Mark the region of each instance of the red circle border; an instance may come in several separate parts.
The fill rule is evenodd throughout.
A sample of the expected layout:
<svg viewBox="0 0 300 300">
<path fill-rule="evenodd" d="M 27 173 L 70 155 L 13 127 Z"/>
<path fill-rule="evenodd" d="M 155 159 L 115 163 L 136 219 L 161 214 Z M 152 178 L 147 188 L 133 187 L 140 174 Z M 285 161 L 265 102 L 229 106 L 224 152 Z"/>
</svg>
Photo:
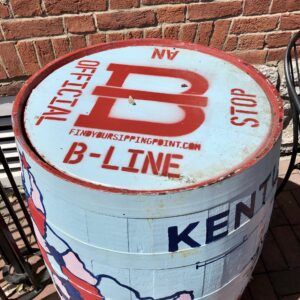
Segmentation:
<svg viewBox="0 0 300 300">
<path fill-rule="evenodd" d="M 142 40 L 136 40 L 120 41 L 104 44 L 100 44 L 81 49 L 67 54 L 49 63 L 28 79 L 25 83 L 16 97 L 13 107 L 12 118 L 15 137 L 27 154 L 39 165 L 48 172 L 64 180 L 89 188 L 102 191 L 116 193 L 136 195 L 158 195 L 196 189 L 206 186 L 236 175 L 249 168 L 263 158 L 272 148 L 279 138 L 281 134 L 283 123 L 283 108 L 281 98 L 275 87 L 269 82 L 265 76 L 260 73 L 253 67 L 241 60 L 220 50 L 213 48 L 171 40 L 151 39 L 146 39 Z M 118 48 L 127 47 L 130 46 L 143 46 L 174 47 L 197 51 L 222 59 L 236 66 L 253 78 L 265 92 L 271 105 L 273 117 L 273 124 L 265 144 L 252 154 L 251 157 L 239 166 L 235 166 L 234 170 L 229 171 L 214 178 L 188 186 L 173 189 L 159 190 L 135 190 L 104 186 L 105 185 L 91 183 L 68 175 L 45 162 L 39 156 L 33 149 L 26 135 L 23 120 L 23 116 L 26 102 L 32 90 L 53 71 L 72 61 L 91 54 L 98 52 Z"/>
</svg>

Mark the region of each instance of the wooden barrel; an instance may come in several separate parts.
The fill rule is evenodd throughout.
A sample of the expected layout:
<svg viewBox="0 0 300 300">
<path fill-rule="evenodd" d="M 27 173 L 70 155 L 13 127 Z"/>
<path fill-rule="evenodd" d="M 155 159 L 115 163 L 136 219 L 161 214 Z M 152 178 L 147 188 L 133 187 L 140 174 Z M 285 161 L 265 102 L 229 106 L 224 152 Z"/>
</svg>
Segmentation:
<svg viewBox="0 0 300 300">
<path fill-rule="evenodd" d="M 69 54 L 49 64 L 28 80 L 18 95 L 13 110 L 13 122 L 22 164 L 22 178 L 42 254 L 58 291 L 62 299 L 156 300 L 237 299 L 245 288 L 260 252 L 271 214 L 276 186 L 283 113 L 280 97 L 264 77 L 242 61 L 217 50 L 179 42 L 162 40 L 133 40 L 93 46 Z"/>
</svg>

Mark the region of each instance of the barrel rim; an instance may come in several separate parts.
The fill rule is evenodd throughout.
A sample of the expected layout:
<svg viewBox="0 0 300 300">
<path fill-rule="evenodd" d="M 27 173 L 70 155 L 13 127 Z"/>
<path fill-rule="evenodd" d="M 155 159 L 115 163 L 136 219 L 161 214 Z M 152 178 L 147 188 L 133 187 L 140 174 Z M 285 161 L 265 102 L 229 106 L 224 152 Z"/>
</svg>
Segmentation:
<svg viewBox="0 0 300 300">
<path fill-rule="evenodd" d="M 12 117 L 14 131 L 16 139 L 26 153 L 41 167 L 53 175 L 63 180 L 88 188 L 105 192 L 138 195 L 157 195 L 197 189 L 203 187 L 216 183 L 230 177 L 235 176 L 256 164 L 259 160 L 263 159 L 280 137 L 283 125 L 283 106 L 279 93 L 273 85 L 269 82 L 267 78 L 253 67 L 242 60 L 220 50 L 214 48 L 172 40 L 154 39 L 135 39 L 131 40 L 98 44 L 74 51 L 63 56 L 47 64 L 27 80 L 17 95 L 13 106 Z M 28 139 L 23 122 L 24 110 L 29 96 L 34 88 L 50 74 L 57 69 L 72 61 L 93 53 L 119 48 L 128 47 L 130 46 L 144 46 L 173 47 L 196 51 L 216 57 L 234 65 L 252 77 L 265 93 L 270 103 L 272 114 L 272 126 L 265 142 L 246 160 L 239 165 L 228 171 L 216 177 L 190 185 L 174 189 L 156 190 L 137 190 L 120 188 L 92 183 L 69 175 L 47 163 L 40 157 Z"/>
</svg>

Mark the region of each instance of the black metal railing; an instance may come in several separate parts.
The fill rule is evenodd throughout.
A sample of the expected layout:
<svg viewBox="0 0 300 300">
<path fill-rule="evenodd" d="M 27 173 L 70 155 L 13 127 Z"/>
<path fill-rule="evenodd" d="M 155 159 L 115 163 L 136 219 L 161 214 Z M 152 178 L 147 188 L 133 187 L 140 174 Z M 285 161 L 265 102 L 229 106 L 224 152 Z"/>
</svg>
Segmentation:
<svg viewBox="0 0 300 300">
<path fill-rule="evenodd" d="M 42 272 L 37 273 L 34 269 L 34 266 L 29 263 L 30 257 L 37 256 L 41 256 L 38 248 L 32 245 L 36 245 L 35 237 L 32 241 L 28 238 L 34 236 L 33 225 L 22 196 L 19 190 L 0 146 L 0 163 L 5 171 L 7 177 L 11 186 L 14 201 L 11 201 L 7 191 L 0 182 L 0 202 L 1 206 L 0 213 L 0 257 L 4 262 L 4 267 L 2 267 L 2 277 L 9 285 L 16 285 L 23 284 L 29 287 L 29 291 L 20 295 L 19 300 L 26 300 L 33 299 L 50 281 L 50 277 L 45 267 Z M 0 299 L 9 299 L 4 292 L 0 286 Z M 15 228 L 14 232 L 10 228 L 9 224 L 4 218 L 10 219 Z M 21 221 L 26 221 L 26 224 L 22 224 Z M 19 236 L 19 241 L 14 237 Z M 24 228 L 27 228 L 27 235 L 26 233 Z"/>
<path fill-rule="evenodd" d="M 300 124 L 299 120 L 300 112 L 300 68 L 299 64 L 300 44 L 300 31 L 293 36 L 288 45 L 285 54 L 284 63 L 285 79 L 286 77 L 287 87 L 291 106 L 293 125 L 293 144 L 291 156 L 289 165 L 285 175 L 282 181 L 277 190 L 276 195 L 277 195 L 281 192 L 288 181 L 294 169 L 300 170 L 300 163 L 296 163 L 296 160 L 299 149 L 299 136 Z"/>
</svg>

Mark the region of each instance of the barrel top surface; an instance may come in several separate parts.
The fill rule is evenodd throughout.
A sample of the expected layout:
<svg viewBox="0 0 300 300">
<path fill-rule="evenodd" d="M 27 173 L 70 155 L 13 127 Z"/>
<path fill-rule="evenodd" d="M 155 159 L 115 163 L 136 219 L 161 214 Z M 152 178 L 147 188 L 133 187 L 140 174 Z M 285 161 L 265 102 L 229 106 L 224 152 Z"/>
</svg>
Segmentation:
<svg viewBox="0 0 300 300">
<path fill-rule="evenodd" d="M 18 134 L 26 136 L 24 140 L 36 160 L 56 175 L 68 180 L 91 187 L 114 191 L 151 192 L 175 191 L 199 187 L 223 180 L 252 166 L 270 150 L 280 135 L 282 119 L 281 103 L 273 87 L 251 67 L 233 57 L 214 49 L 177 42 L 158 40 L 137 40 L 94 46 L 68 55 L 48 65 L 32 78 L 19 94 L 17 100 L 20 105 L 14 107 L 15 127 L 24 127 L 16 130 Z"/>
</svg>

